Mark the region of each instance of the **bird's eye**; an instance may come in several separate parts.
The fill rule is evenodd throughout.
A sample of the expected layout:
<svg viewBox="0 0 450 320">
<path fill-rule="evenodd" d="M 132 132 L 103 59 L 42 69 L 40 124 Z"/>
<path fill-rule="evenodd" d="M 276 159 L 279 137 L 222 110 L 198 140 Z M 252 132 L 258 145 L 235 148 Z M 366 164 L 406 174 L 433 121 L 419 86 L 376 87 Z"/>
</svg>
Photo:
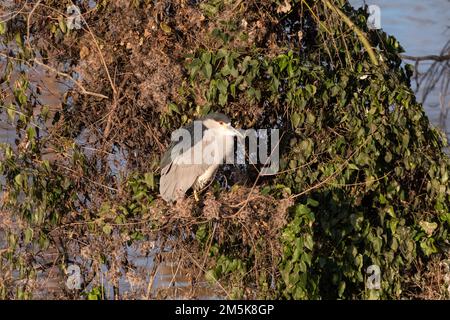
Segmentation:
<svg viewBox="0 0 450 320">
<path fill-rule="evenodd" d="M 220 121 L 219 124 L 222 125 L 225 123 L 222 121 Z"/>
</svg>

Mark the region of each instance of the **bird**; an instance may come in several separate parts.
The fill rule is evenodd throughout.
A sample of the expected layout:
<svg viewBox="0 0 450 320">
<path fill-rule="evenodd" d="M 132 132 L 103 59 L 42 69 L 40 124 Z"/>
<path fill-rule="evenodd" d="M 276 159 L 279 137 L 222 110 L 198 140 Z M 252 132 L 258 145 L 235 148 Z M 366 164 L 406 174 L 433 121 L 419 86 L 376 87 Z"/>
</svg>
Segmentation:
<svg viewBox="0 0 450 320">
<path fill-rule="evenodd" d="M 160 183 L 160 195 L 167 203 L 172 203 L 184 197 L 187 191 L 192 188 L 194 192 L 195 201 L 199 201 L 197 192 L 203 188 L 207 183 L 213 179 L 219 166 L 226 160 L 234 159 L 234 137 L 244 138 L 238 130 L 231 126 L 230 118 L 224 114 L 215 112 L 207 115 L 175 131 L 172 135 L 172 142 L 161 158 L 160 166 L 161 170 Z"/>
</svg>

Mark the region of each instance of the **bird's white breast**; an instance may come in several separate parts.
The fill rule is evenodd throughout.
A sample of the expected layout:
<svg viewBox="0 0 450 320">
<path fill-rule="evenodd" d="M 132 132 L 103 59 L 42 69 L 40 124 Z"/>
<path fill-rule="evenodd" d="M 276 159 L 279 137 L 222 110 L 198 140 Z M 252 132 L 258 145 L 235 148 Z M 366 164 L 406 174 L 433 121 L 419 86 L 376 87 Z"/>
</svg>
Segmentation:
<svg viewBox="0 0 450 320">
<path fill-rule="evenodd" d="M 203 148 L 203 153 L 204 163 L 213 164 L 218 165 L 226 163 L 233 163 L 234 157 L 234 136 L 227 134 L 223 134 L 222 130 L 211 129 L 207 129 L 205 133 Z"/>
</svg>

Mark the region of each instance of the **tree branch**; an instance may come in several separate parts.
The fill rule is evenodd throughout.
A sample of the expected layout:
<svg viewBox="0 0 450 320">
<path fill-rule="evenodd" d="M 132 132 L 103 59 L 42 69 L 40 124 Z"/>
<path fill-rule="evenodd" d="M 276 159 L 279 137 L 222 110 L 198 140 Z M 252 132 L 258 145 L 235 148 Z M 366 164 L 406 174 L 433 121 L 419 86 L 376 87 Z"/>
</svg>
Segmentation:
<svg viewBox="0 0 450 320">
<path fill-rule="evenodd" d="M 445 55 L 434 55 L 418 56 L 400 55 L 402 59 L 414 61 L 418 62 L 421 61 L 431 60 L 436 61 L 440 61 L 438 62 L 450 60 L 450 53 L 449 53 Z"/>
</svg>

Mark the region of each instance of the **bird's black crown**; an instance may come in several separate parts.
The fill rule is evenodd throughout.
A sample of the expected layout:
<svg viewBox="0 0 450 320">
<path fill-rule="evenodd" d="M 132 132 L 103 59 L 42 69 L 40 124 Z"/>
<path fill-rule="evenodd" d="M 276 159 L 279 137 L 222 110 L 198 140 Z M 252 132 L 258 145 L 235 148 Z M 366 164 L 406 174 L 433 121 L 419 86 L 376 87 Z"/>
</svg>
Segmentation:
<svg viewBox="0 0 450 320">
<path fill-rule="evenodd" d="M 205 116 L 203 119 L 211 119 L 216 121 L 219 122 L 221 121 L 228 124 L 232 122 L 231 121 L 229 117 L 224 114 L 215 112 L 214 112 Z"/>
</svg>

